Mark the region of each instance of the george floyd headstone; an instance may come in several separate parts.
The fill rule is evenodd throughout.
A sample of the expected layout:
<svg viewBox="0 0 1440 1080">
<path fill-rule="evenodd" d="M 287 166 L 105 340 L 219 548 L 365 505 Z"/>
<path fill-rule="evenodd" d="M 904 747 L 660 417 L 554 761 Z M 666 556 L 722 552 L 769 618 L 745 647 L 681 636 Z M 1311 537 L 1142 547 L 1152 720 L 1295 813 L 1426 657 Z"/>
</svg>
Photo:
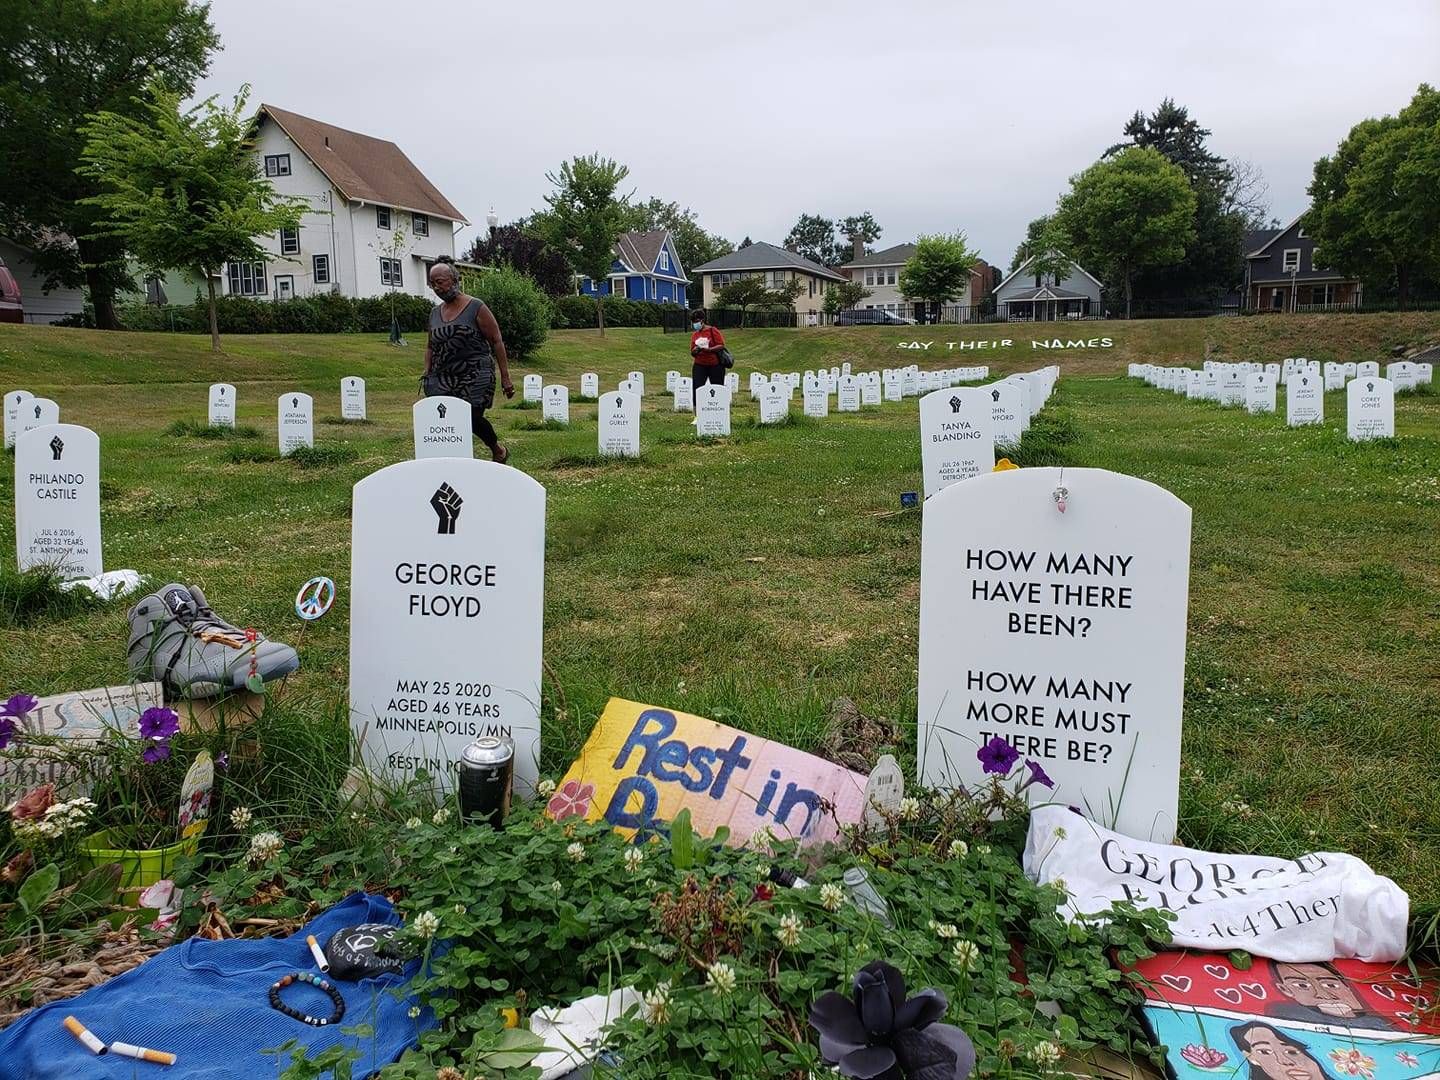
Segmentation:
<svg viewBox="0 0 1440 1080">
<path fill-rule="evenodd" d="M 665 382 L 667 392 L 674 393 L 676 383 L 681 374 L 678 370 L 672 370 L 666 371 Z"/>
<path fill-rule="evenodd" d="M 991 402 L 993 440 L 996 446 L 1014 447 L 1019 444 L 1025 425 L 1025 419 L 1022 415 L 1024 408 L 1019 387 L 1012 383 L 1001 381 L 982 387 Z"/>
<path fill-rule="evenodd" d="M 50 424 L 24 432 L 17 439 L 15 450 L 15 513 L 18 568 L 53 567 L 62 579 L 95 577 L 103 573 L 99 496 L 99 437 L 92 431 L 76 424 Z"/>
<path fill-rule="evenodd" d="M 210 386 L 208 399 L 207 424 L 211 427 L 225 427 L 234 428 L 236 424 L 236 414 L 237 402 L 235 388 L 232 384 L 218 383 Z"/>
<path fill-rule="evenodd" d="M 1247 376 L 1246 399 L 1246 409 L 1250 414 L 1272 413 L 1276 411 L 1277 387 L 1269 374 L 1257 372 Z"/>
<path fill-rule="evenodd" d="M 861 403 L 861 390 L 860 381 L 854 375 L 842 375 L 837 390 L 837 412 L 859 412 Z"/>
<path fill-rule="evenodd" d="M 598 451 L 601 457 L 638 457 L 640 452 L 639 426 L 640 414 L 640 398 L 633 393 L 614 391 L 601 396 L 598 411 L 599 420 Z"/>
<path fill-rule="evenodd" d="M 731 392 L 729 386 L 713 384 L 705 385 L 695 396 L 696 402 L 696 437 L 714 437 L 729 436 L 731 432 L 730 412 Z"/>
<path fill-rule="evenodd" d="M 286 456 L 303 447 L 313 447 L 313 402 L 308 394 L 294 392 L 280 395 L 277 401 L 277 427 L 279 451 L 282 456 Z"/>
<path fill-rule="evenodd" d="M 1323 422 L 1323 387 L 1320 377 L 1306 369 L 1293 371 L 1287 385 L 1287 425 L 1291 427 Z"/>
<path fill-rule="evenodd" d="M 687 376 L 680 376 L 676 381 L 672 394 L 672 412 L 693 412 L 693 391 L 692 378 Z"/>
<path fill-rule="evenodd" d="M 533 373 L 524 375 L 522 383 L 522 401 L 529 403 L 540 403 L 543 390 L 543 378 L 540 374 Z"/>
<path fill-rule="evenodd" d="M 599 378 L 597 373 L 591 372 L 582 373 L 580 384 L 580 396 L 584 399 L 598 399 L 599 395 Z"/>
<path fill-rule="evenodd" d="M 627 373 L 627 380 L 631 385 L 632 391 L 643 398 L 645 391 L 645 377 L 643 371 L 635 370 Z"/>
<path fill-rule="evenodd" d="M 933 391 L 920 400 L 919 406 L 924 494 L 927 499 L 946 487 L 993 470 L 995 463 L 991 394 L 982 388 L 949 387 Z"/>
<path fill-rule="evenodd" d="M 545 386 L 542 392 L 542 419 L 568 425 L 569 421 L 569 391 L 567 385 L 555 383 Z"/>
<path fill-rule="evenodd" d="M 31 392 L 24 390 L 12 390 L 5 395 L 4 404 L 4 449 L 12 448 L 19 433 L 21 420 L 20 411 L 24 404 L 35 396 Z"/>
<path fill-rule="evenodd" d="M 365 379 L 353 376 L 342 379 L 341 388 L 341 411 L 342 419 L 360 421 L 367 419 Z"/>
<path fill-rule="evenodd" d="M 772 424 L 781 422 L 789 416 L 790 395 L 788 386 L 777 383 L 769 383 L 761 390 L 759 398 L 761 424 Z"/>
<path fill-rule="evenodd" d="M 803 414 L 808 417 L 823 418 L 828 416 L 829 406 L 829 396 L 823 383 L 817 380 L 806 385 L 803 392 Z"/>
<path fill-rule="evenodd" d="M 1346 387 L 1347 419 L 1347 436 L 1352 442 L 1394 437 L 1394 385 L 1388 380 L 1374 375 L 1352 380 Z"/>
<path fill-rule="evenodd" d="M 397 463 L 374 473 L 356 484 L 353 490 L 349 689 L 351 727 L 366 765 L 397 782 L 423 769 L 445 790 L 454 788 L 456 763 L 463 749 L 479 736 L 496 736 L 513 741 L 516 793 L 529 794 L 537 781 L 540 729 L 545 522 L 545 488 L 520 470 L 472 459 L 434 458 Z"/>
<path fill-rule="evenodd" d="M 1145 480 L 1093 468 L 1031 468 L 983 475 L 950 487 L 928 501 L 923 519 L 919 640 L 918 760 L 921 784 L 942 788 L 977 785 L 987 779 L 976 751 L 997 736 L 1048 773 L 1056 787 L 1030 786 L 1032 799 L 1080 807 L 1087 816 L 1136 838 L 1169 841 L 1176 829 L 1192 511 L 1173 494 Z M 1060 513 L 1056 492 L 1063 484 L 1066 510 Z"/>
<path fill-rule="evenodd" d="M 60 423 L 60 412 L 58 404 L 52 399 L 32 396 L 24 402 L 18 413 L 19 419 L 16 434 L 18 436 L 36 428 Z"/>
<path fill-rule="evenodd" d="M 412 407 L 412 421 L 415 459 L 422 459 L 435 457 L 454 458 L 473 458 L 472 412 L 470 404 L 462 399 L 448 396 L 430 396 L 416 401 Z"/>
</svg>

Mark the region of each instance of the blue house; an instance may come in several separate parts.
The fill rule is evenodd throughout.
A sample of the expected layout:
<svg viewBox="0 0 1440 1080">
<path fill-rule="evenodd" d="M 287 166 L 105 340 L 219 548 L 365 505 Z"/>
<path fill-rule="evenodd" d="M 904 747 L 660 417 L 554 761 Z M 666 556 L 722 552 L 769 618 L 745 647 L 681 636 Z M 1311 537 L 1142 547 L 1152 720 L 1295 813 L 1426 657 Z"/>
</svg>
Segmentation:
<svg viewBox="0 0 1440 1080">
<path fill-rule="evenodd" d="M 675 251 L 669 230 L 659 229 L 642 232 L 627 232 L 620 235 L 615 244 L 616 255 L 608 279 L 600 285 L 598 293 L 658 304 L 687 305 L 687 278 Z M 597 293 L 596 283 L 583 275 L 579 280 L 579 290 L 582 295 L 594 297 Z"/>
</svg>

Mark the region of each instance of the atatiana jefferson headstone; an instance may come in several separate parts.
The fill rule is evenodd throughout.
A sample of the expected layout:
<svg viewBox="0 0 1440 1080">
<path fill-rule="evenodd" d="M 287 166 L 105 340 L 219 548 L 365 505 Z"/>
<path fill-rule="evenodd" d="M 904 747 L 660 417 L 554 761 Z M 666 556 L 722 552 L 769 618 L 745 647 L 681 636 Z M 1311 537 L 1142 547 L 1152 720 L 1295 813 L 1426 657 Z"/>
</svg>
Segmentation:
<svg viewBox="0 0 1440 1080">
<path fill-rule="evenodd" d="M 984 475 L 946 488 L 927 502 L 923 520 L 919 633 L 918 759 L 921 783 L 940 788 L 979 784 L 987 778 L 976 751 L 994 737 L 1005 739 L 1024 759 L 1034 760 L 1056 784 L 1029 788 L 1034 800 L 1079 806 L 1088 816 L 1135 838 L 1170 841 L 1176 829 L 1190 545 L 1191 510 L 1171 493 L 1145 480 L 1092 468 L 1032 468 Z M 1060 512 L 1056 492 L 1064 485 L 1065 512 Z"/>
<path fill-rule="evenodd" d="M 984 388 L 949 387 L 933 391 L 921 398 L 919 408 L 924 493 L 926 498 L 953 484 L 993 470 L 995 460 L 991 395 Z"/>
<path fill-rule="evenodd" d="M 224 427 L 235 428 L 237 401 L 235 387 L 225 382 L 210 385 L 208 398 L 207 423 L 209 427 Z"/>
<path fill-rule="evenodd" d="M 303 447 L 313 447 L 313 403 L 310 395 L 297 392 L 281 394 L 277 401 L 278 437 L 279 453 L 285 457 Z"/>
<path fill-rule="evenodd" d="M 99 495 L 99 438 L 92 430 L 74 424 L 50 424 L 20 434 L 15 447 L 15 515 L 18 564 L 21 570 L 50 566 L 64 579 L 99 576 L 103 571 Z"/>
<path fill-rule="evenodd" d="M 623 391 L 614 391 L 602 395 L 599 400 L 598 413 L 598 454 L 603 457 L 638 457 L 640 452 L 639 426 L 640 422 L 640 400 L 638 395 Z"/>
<path fill-rule="evenodd" d="M 472 408 L 467 401 L 455 397 L 438 395 L 419 399 L 412 407 L 412 419 L 415 459 L 436 457 L 457 458 L 473 458 Z"/>
<path fill-rule="evenodd" d="M 353 494 L 350 635 L 350 719 L 363 759 L 371 769 L 398 781 L 424 770 L 444 789 L 454 788 L 456 762 L 464 747 L 479 736 L 498 736 L 514 742 L 516 791 L 527 795 L 537 782 L 540 736 L 545 490 L 522 471 L 474 459 L 435 458 L 402 462 L 377 471 L 355 485 Z"/>
</svg>

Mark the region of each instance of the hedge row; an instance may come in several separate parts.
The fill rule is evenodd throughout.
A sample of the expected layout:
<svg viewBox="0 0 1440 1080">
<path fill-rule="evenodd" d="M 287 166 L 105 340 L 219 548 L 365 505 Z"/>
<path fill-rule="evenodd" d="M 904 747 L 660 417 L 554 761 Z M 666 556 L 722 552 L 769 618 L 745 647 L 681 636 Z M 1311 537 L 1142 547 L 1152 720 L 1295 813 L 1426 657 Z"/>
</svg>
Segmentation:
<svg viewBox="0 0 1440 1080">
<path fill-rule="evenodd" d="M 260 300 L 228 295 L 217 299 L 217 321 L 221 334 L 300 333 L 384 333 L 390 330 L 392 306 L 403 332 L 414 333 L 426 331 L 433 303 L 422 297 L 404 294 L 353 299 L 332 293 L 282 300 Z M 120 324 L 130 330 L 168 330 L 199 333 L 209 332 L 208 309 L 203 299 L 191 304 L 156 306 L 136 303 L 119 306 Z"/>
<path fill-rule="evenodd" d="M 680 309 L 675 305 L 666 305 L 606 296 L 602 300 L 606 326 L 623 327 L 658 327 L 662 325 L 662 311 Z M 574 295 L 555 298 L 552 302 L 554 310 L 551 325 L 553 329 L 592 329 L 598 326 L 594 297 Z"/>
</svg>

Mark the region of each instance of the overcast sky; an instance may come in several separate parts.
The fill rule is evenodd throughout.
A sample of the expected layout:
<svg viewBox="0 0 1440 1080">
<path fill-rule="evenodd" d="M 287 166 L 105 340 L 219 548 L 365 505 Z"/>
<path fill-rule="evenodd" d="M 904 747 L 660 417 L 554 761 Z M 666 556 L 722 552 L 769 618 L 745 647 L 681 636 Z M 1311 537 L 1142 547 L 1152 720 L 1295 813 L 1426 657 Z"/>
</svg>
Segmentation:
<svg viewBox="0 0 1440 1080">
<path fill-rule="evenodd" d="M 1357 120 L 1399 110 L 1423 80 L 1440 84 L 1440 3 L 1435 0 L 1279 0 L 1242 4 L 1030 0 L 1026 4 L 891 0 L 728 0 L 724 3 L 578 5 L 547 0 L 498 3 L 371 0 L 215 0 L 212 14 L 224 46 L 200 92 L 229 95 L 249 81 L 253 98 L 394 142 L 479 227 L 491 205 L 505 222 L 542 205 L 546 171 L 572 155 L 597 151 L 629 165 L 633 189 L 693 207 L 705 227 L 738 243 L 743 236 L 779 243 L 802 211 L 834 218 L 869 209 L 884 229 L 879 247 L 927 232 L 963 230 L 986 259 L 1005 266 L 1030 219 L 1049 210 L 1069 179 L 1120 137 L 1125 119 L 1171 95 L 1212 132 L 1212 151 L 1256 163 L 1269 183 L 1272 212 L 1287 221 L 1302 210 L 1314 159 L 1331 150 Z"/>
</svg>

